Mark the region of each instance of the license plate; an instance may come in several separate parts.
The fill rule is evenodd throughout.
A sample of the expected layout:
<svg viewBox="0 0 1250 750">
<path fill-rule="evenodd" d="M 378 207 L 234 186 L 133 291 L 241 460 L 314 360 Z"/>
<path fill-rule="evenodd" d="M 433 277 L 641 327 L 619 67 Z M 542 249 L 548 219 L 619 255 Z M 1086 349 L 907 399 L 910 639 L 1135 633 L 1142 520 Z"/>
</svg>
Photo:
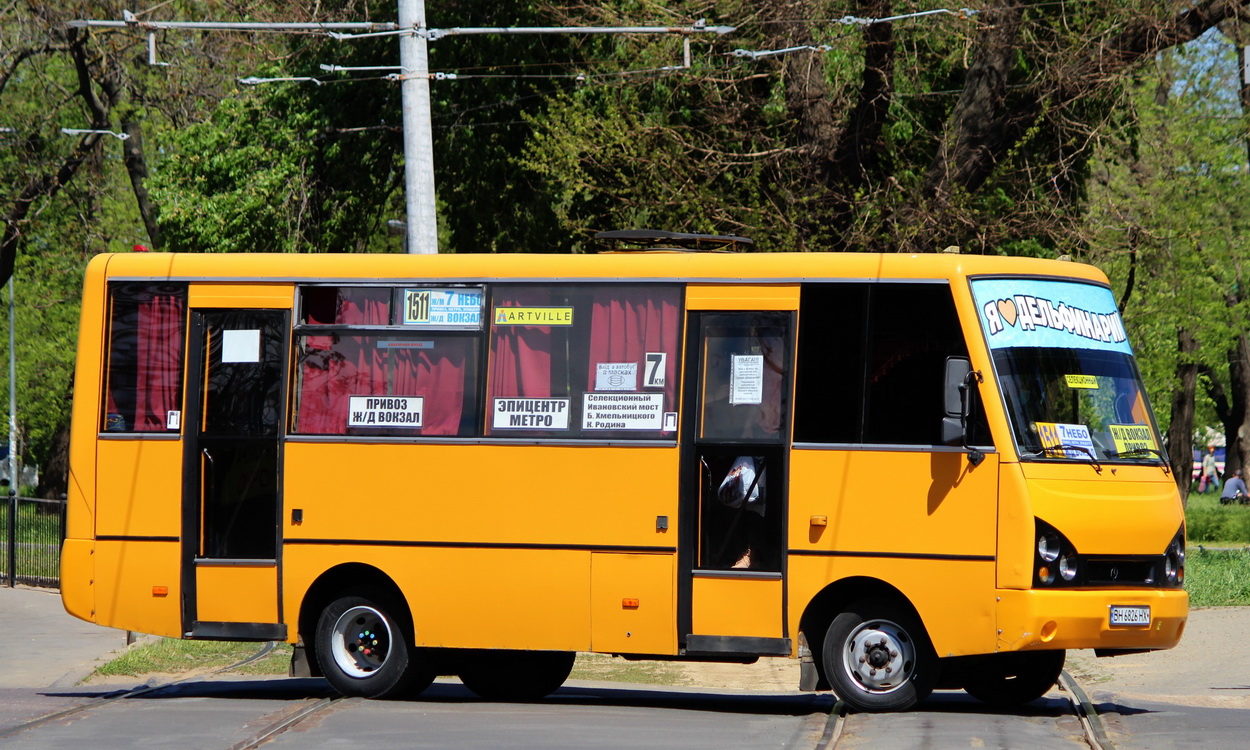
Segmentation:
<svg viewBox="0 0 1250 750">
<path fill-rule="evenodd" d="M 1126 626 L 1149 626 L 1151 622 L 1150 606 L 1128 606 L 1112 605 L 1110 609 L 1110 624 Z"/>
</svg>

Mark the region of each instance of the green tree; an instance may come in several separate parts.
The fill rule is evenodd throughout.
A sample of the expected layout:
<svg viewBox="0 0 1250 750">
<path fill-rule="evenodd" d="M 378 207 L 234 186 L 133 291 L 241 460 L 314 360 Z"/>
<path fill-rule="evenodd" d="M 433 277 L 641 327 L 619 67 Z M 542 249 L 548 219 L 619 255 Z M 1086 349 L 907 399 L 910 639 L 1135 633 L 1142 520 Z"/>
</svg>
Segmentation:
<svg viewBox="0 0 1250 750">
<path fill-rule="evenodd" d="M 1244 237 L 1248 227 L 1245 127 L 1237 97 L 1237 58 L 1232 47 L 1214 33 L 1194 43 L 1164 53 L 1139 76 L 1130 101 L 1131 128 L 1103 138 L 1095 164 L 1088 219 L 1093 238 L 1089 258 L 1105 269 L 1122 292 L 1123 316 L 1134 336 L 1150 393 L 1171 398 L 1155 405 L 1168 435 L 1170 459 L 1182 493 L 1188 493 L 1194 425 L 1217 422 L 1230 434 L 1229 468 L 1242 466 L 1246 454 L 1237 450 L 1237 432 L 1246 428 L 1243 394 L 1246 386 L 1238 374 L 1250 312 L 1242 288 L 1248 249 Z"/>
<path fill-rule="evenodd" d="M 1209 0 L 1177 12 L 1173 3 L 1154 1 L 1034 4 L 997 0 L 968 18 L 945 14 L 887 23 L 832 22 L 843 17 L 882 18 L 930 8 L 927 4 L 873 0 L 858 2 L 684 2 L 664 4 L 623 0 L 614 3 L 566 5 L 560 9 L 565 20 L 590 23 L 691 22 L 703 16 L 739 27 L 724 40 L 695 40 L 695 62 L 688 71 L 625 75 L 681 59 L 672 40 L 645 38 L 587 40 L 582 58 L 614 61 L 580 89 L 554 102 L 527 151 L 526 164 L 548 181 L 563 224 L 583 241 L 597 227 L 645 222 L 683 229 L 719 228 L 751 234 L 763 249 L 927 251 L 955 244 L 974 252 L 1053 255 L 1081 249 L 1085 242 L 1082 218 L 1089 162 L 1098 136 L 1120 125 L 1125 84 L 1135 66 L 1238 13 L 1243 3 Z"/>
</svg>

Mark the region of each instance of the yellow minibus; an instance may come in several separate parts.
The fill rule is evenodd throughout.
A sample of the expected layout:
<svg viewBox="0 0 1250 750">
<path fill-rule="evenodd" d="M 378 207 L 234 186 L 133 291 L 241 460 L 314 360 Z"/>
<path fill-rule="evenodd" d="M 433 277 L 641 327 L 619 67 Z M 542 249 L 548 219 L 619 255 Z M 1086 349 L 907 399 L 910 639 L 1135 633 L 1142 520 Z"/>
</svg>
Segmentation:
<svg viewBox="0 0 1250 750">
<path fill-rule="evenodd" d="M 646 659 L 752 662 L 765 655 L 797 658 L 802 690 L 832 690 L 855 711 L 905 710 L 937 688 L 960 688 L 996 706 L 1035 700 L 1056 682 L 1068 648 L 1113 655 L 1175 646 L 1187 620 L 1184 517 L 1137 366 L 1106 277 L 1093 267 L 1064 261 L 944 254 L 711 253 L 664 250 L 583 255 L 315 255 L 105 254 L 93 259 L 86 272 L 75 383 L 63 600 L 70 614 L 102 625 L 170 637 L 294 643 L 293 674 L 322 675 L 343 694 L 376 697 L 416 694 L 439 675 L 456 675 L 481 697 L 537 699 L 563 684 L 579 651 Z"/>
</svg>

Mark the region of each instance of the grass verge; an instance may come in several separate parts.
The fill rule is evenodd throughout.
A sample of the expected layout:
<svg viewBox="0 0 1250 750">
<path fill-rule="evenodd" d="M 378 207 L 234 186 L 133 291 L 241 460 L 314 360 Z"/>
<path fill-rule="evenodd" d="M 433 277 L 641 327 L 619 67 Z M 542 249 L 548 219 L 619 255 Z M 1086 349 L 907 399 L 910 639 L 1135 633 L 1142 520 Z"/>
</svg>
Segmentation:
<svg viewBox="0 0 1250 750">
<path fill-rule="evenodd" d="M 1190 594 L 1190 607 L 1227 606 L 1250 606 L 1250 552 L 1243 550 L 1204 550 L 1192 543 L 1187 553 L 1185 569 L 1186 581 L 1185 587 Z"/>
<path fill-rule="evenodd" d="M 142 642 L 133 646 L 117 658 L 96 669 L 93 675 L 106 676 L 145 676 L 153 674 L 180 674 L 211 671 L 242 662 L 259 651 L 263 644 L 213 641 L 190 641 L 168 638 L 160 638 L 154 641 Z M 262 659 L 230 671 L 237 674 L 272 675 L 287 675 L 291 654 L 291 645 L 280 644 Z"/>
<path fill-rule="evenodd" d="M 1186 534 L 1190 545 L 1204 544 L 1211 546 L 1241 546 L 1250 545 L 1250 505 L 1221 505 L 1215 493 L 1202 494 L 1191 493 L 1188 498 L 1185 514 L 1186 518 Z"/>
<path fill-rule="evenodd" d="M 605 654 L 578 653 L 570 679 L 594 681 L 619 682 L 670 686 L 684 684 L 684 674 L 680 666 L 672 662 L 654 661 L 631 661 Z"/>
<path fill-rule="evenodd" d="M 259 649 L 260 644 L 210 641 L 189 641 L 167 638 L 161 638 L 137 644 L 115 659 L 96 669 L 94 675 L 139 677 L 155 674 L 183 674 L 216 670 L 245 660 Z M 676 685 L 682 682 L 682 670 L 674 664 L 663 662 L 635 662 L 600 654 L 580 653 L 577 657 L 570 679 L 664 685 Z M 288 644 L 280 644 L 275 650 L 260 660 L 230 672 L 239 674 L 268 675 L 286 675 L 292 650 Z"/>
</svg>

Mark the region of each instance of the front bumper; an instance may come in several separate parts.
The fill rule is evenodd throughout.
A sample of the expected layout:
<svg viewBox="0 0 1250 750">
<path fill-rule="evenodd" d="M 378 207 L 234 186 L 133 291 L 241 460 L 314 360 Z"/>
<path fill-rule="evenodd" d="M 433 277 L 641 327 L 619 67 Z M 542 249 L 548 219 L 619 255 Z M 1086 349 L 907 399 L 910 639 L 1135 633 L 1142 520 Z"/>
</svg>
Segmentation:
<svg viewBox="0 0 1250 750">
<path fill-rule="evenodd" d="M 1051 649 L 1167 649 L 1177 645 L 1184 630 L 1188 614 L 1188 594 L 1181 589 L 1118 589 L 1111 590 L 999 590 L 997 605 L 997 652 Z M 1110 624 L 1111 606 L 1150 606 L 1150 624 L 1131 626 Z"/>
</svg>

